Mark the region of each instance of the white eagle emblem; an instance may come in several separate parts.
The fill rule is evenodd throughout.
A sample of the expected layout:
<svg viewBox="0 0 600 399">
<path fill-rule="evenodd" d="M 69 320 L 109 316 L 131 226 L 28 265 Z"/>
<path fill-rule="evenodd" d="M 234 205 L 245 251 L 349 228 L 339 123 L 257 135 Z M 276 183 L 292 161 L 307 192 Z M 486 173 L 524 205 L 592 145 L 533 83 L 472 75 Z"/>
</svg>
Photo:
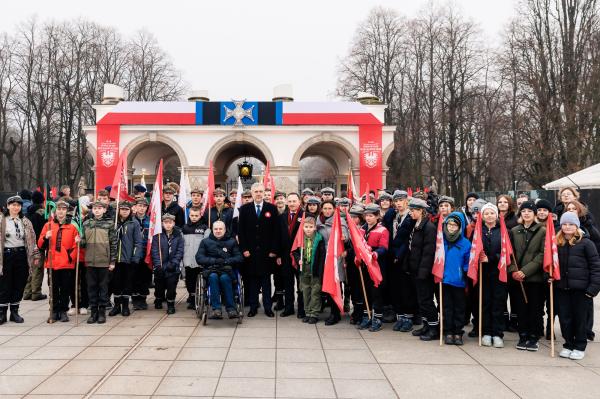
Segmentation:
<svg viewBox="0 0 600 399">
<path fill-rule="evenodd" d="M 228 119 L 233 117 L 235 119 L 234 126 L 243 126 L 243 119 L 248 118 L 254 122 L 252 113 L 253 111 L 254 105 L 246 109 L 242 108 L 246 100 L 232 100 L 235 106 L 235 109 L 230 109 L 226 106 L 224 106 L 225 112 L 225 116 L 223 122 L 227 121 Z"/>
<path fill-rule="evenodd" d="M 378 161 L 379 157 L 377 152 L 373 151 L 369 151 L 371 152 L 365 152 L 363 156 L 365 163 L 368 168 L 373 168 L 377 166 Z"/>
<path fill-rule="evenodd" d="M 102 164 L 106 167 L 110 167 L 114 164 L 115 160 L 115 152 L 110 150 L 106 150 L 101 153 Z"/>
</svg>

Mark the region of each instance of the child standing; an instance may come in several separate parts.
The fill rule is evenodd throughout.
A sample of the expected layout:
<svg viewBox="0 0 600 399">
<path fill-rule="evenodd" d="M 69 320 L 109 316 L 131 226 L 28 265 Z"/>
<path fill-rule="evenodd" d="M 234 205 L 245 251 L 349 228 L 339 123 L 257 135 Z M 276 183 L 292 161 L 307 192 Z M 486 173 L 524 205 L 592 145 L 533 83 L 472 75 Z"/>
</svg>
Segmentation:
<svg viewBox="0 0 600 399">
<path fill-rule="evenodd" d="M 304 232 L 304 242 L 301 255 L 299 247 L 292 253 L 300 270 L 300 288 L 302 292 L 304 301 L 304 308 L 306 316 L 301 320 L 306 323 L 315 324 L 318 322 L 318 315 L 321 310 L 321 291 L 322 281 L 325 259 L 325 244 L 321 234 L 316 231 L 316 220 L 312 217 L 306 217 L 304 221 L 303 234 Z"/>
<path fill-rule="evenodd" d="M 82 245 L 86 250 L 86 262 L 87 270 L 86 275 L 88 290 L 88 296 L 91 309 L 91 314 L 87 321 L 88 324 L 98 323 L 101 324 L 106 322 L 106 316 L 105 311 L 109 301 L 108 294 L 109 272 L 114 270 L 117 253 L 117 236 L 114 227 L 114 222 L 110 218 L 105 216 L 108 205 L 102 201 L 97 201 L 92 204 L 92 218 L 85 221 L 83 225 L 83 230 Z"/>
<path fill-rule="evenodd" d="M 145 255 L 142 248 L 142 238 L 139 224 L 136 219 L 132 219 L 131 204 L 125 201 L 119 204 L 119 211 L 117 227 L 118 247 L 116 265 L 112 278 L 112 290 L 114 294 L 114 305 L 108 316 L 114 316 L 120 313 L 126 317 L 130 315 L 129 303 L 131 294 L 134 269 L 134 265 L 138 264 L 141 256 Z"/>
<path fill-rule="evenodd" d="M 443 297 L 443 311 L 444 319 L 443 332 L 445 335 L 445 344 L 450 345 L 463 345 L 463 328 L 465 324 L 466 295 L 465 290 L 471 244 L 464 236 L 465 219 L 462 213 L 458 212 L 452 212 L 446 219 L 443 226 L 445 258 L 442 293 Z"/>
<path fill-rule="evenodd" d="M 200 271 L 200 267 L 196 261 L 196 256 L 199 247 L 205 236 L 207 226 L 201 220 L 201 210 L 197 207 L 191 207 L 189 210 L 189 221 L 183 226 L 184 247 L 183 264 L 185 272 L 185 282 L 188 295 L 187 304 L 187 308 L 194 310 L 196 307 L 195 292 L 197 279 Z"/>
<path fill-rule="evenodd" d="M 154 272 L 155 290 L 155 309 L 162 309 L 162 303 L 166 298 L 167 304 L 167 314 L 175 314 L 175 304 L 176 288 L 180 273 L 180 264 L 182 260 L 184 252 L 184 243 L 183 236 L 180 229 L 175 226 L 176 216 L 167 213 L 163 215 L 162 222 L 163 232 L 153 238 L 152 243 L 151 253 Z"/>
<path fill-rule="evenodd" d="M 71 224 L 71 219 L 67 217 L 67 212 L 69 205 L 65 200 L 58 200 L 56 204 L 55 218 L 44 225 L 38 240 L 38 247 L 47 251 L 45 267 L 52 269 L 52 298 L 53 310 L 52 319 L 56 321 L 68 322 L 69 320 L 67 313 L 69 306 L 69 295 L 74 288 L 74 271 L 77 252 L 77 243 L 81 241 L 75 225 Z"/>
</svg>

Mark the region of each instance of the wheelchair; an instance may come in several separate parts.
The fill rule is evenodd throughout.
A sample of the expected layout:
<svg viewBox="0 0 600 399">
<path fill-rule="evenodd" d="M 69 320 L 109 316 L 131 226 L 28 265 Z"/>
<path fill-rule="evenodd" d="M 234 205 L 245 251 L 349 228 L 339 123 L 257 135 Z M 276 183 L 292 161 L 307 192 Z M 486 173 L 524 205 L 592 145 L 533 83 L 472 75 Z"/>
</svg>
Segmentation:
<svg viewBox="0 0 600 399">
<path fill-rule="evenodd" d="M 199 273 L 196 283 L 195 304 L 197 317 L 201 319 L 203 325 L 206 325 L 208 318 L 208 313 L 211 308 L 210 299 L 210 288 L 207 279 L 203 277 L 203 273 Z M 233 291 L 233 299 L 236 311 L 238 312 L 237 324 L 241 324 L 243 319 L 244 311 L 244 291 L 241 273 L 236 268 L 233 271 L 234 278 L 232 279 Z"/>
</svg>

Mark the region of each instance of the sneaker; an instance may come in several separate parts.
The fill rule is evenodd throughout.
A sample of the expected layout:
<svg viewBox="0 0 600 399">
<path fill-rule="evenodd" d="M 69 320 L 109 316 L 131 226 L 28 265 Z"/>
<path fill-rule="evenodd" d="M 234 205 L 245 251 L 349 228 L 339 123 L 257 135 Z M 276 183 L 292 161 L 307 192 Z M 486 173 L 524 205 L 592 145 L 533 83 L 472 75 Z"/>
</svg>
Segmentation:
<svg viewBox="0 0 600 399">
<path fill-rule="evenodd" d="M 491 347 L 492 345 L 492 337 L 488 335 L 484 335 L 482 338 L 481 343 L 482 341 L 482 346 Z"/>
<path fill-rule="evenodd" d="M 87 308 L 80 308 L 79 310 L 79 314 L 82 315 L 87 315 L 88 313 L 88 312 Z"/>
<path fill-rule="evenodd" d="M 528 341 L 526 337 L 527 336 L 520 336 L 519 340 L 516 346 L 516 349 L 521 350 L 527 350 L 527 345 Z"/>
<path fill-rule="evenodd" d="M 503 348 L 504 346 L 504 342 L 502 338 L 498 336 L 494 336 L 493 339 L 493 347 L 496 348 Z"/>
<path fill-rule="evenodd" d="M 218 320 L 223 318 L 222 315 L 222 311 L 219 309 L 213 309 L 212 314 L 211 313 L 210 319 L 214 319 Z"/>
<path fill-rule="evenodd" d="M 584 351 L 574 350 L 570 353 L 569 358 L 569 359 L 574 360 L 581 360 L 585 357 L 585 353 Z"/>
<path fill-rule="evenodd" d="M 405 320 L 404 316 L 397 319 L 397 320 L 393 326 L 393 331 L 401 331 L 402 325 L 404 324 Z"/>
<path fill-rule="evenodd" d="M 413 328 L 413 322 L 411 319 L 407 318 L 405 318 L 404 322 L 400 330 L 402 332 L 410 332 Z"/>
<path fill-rule="evenodd" d="M 445 337 L 444 344 L 447 345 L 455 345 L 455 337 L 452 335 L 446 335 Z"/>
<path fill-rule="evenodd" d="M 526 347 L 527 351 L 531 351 L 534 352 L 538 351 L 539 347 L 538 345 L 538 341 L 533 339 L 528 341 L 527 342 Z"/>
<path fill-rule="evenodd" d="M 69 308 L 68 312 L 67 310 L 67 315 L 72 316 L 76 314 L 75 308 Z"/>
<path fill-rule="evenodd" d="M 572 350 L 565 348 L 563 348 L 559 353 L 559 357 L 564 358 L 570 358 L 570 356 L 572 352 Z"/>
<path fill-rule="evenodd" d="M 358 326 L 357 328 L 360 330 L 368 329 L 371 325 L 371 319 L 367 316 L 363 316 L 363 318 L 361 322 Z"/>
<path fill-rule="evenodd" d="M 238 317 L 238 312 L 236 310 L 232 309 L 228 310 L 227 309 L 227 314 L 229 319 L 233 319 Z"/>
<path fill-rule="evenodd" d="M 318 318 L 316 317 L 309 317 L 309 319 L 307 323 L 310 324 L 317 324 L 318 320 Z"/>
<path fill-rule="evenodd" d="M 370 332 L 376 332 L 381 330 L 382 328 L 382 322 L 380 319 L 376 318 L 374 318 L 371 322 L 369 329 Z"/>
<path fill-rule="evenodd" d="M 454 344 L 458 346 L 462 346 L 464 344 L 463 339 L 462 333 L 454 336 Z"/>
<path fill-rule="evenodd" d="M 302 322 L 304 323 L 308 323 L 308 322 L 310 318 L 311 317 L 306 316 L 302 318 Z"/>
</svg>

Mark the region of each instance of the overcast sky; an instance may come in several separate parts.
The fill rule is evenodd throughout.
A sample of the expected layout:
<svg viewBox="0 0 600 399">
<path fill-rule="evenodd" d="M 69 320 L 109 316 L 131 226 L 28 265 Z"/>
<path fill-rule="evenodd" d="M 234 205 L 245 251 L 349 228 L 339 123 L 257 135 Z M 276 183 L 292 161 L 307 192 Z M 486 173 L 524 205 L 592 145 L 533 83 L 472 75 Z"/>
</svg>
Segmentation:
<svg viewBox="0 0 600 399">
<path fill-rule="evenodd" d="M 42 0 L 3 1 L 0 14 L 0 31 L 13 33 L 17 24 L 35 15 L 40 20 L 60 20 L 83 17 L 104 25 L 114 26 L 125 35 L 131 35 L 141 28 L 153 33 L 162 47 L 170 54 L 175 65 L 182 71 L 184 79 L 192 89 L 207 89 L 212 100 L 246 99 L 251 100 L 271 100 L 273 86 L 284 83 L 292 84 L 296 101 L 326 100 L 333 98 L 339 61 L 347 52 L 357 26 L 367 15 L 372 8 L 379 5 L 394 9 L 407 16 L 415 16 L 428 0 L 270 0 L 154 1 L 106 0 L 102 1 Z M 498 43 L 500 33 L 514 12 L 514 0 L 454 0 L 464 15 L 479 23 L 482 30 L 482 39 Z"/>
</svg>

